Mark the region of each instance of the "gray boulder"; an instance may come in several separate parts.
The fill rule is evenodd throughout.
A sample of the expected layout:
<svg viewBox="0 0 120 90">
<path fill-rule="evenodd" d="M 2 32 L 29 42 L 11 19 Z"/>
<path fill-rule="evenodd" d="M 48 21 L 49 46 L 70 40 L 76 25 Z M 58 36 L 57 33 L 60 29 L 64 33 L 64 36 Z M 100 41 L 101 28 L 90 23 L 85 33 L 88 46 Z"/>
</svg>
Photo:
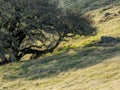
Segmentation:
<svg viewBox="0 0 120 90">
<path fill-rule="evenodd" d="M 116 39 L 112 37 L 102 36 L 100 42 L 105 43 L 116 42 Z"/>
</svg>

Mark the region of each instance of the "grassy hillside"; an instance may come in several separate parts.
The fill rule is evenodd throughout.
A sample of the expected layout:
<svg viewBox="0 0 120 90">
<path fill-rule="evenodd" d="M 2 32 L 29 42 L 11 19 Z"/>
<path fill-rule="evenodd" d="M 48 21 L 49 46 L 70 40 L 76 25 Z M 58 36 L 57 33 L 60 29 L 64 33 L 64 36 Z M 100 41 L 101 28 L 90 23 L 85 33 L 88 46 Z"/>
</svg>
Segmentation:
<svg viewBox="0 0 120 90">
<path fill-rule="evenodd" d="M 96 36 L 82 37 L 77 37 L 73 39 L 69 38 L 67 42 L 62 42 L 57 51 L 51 54 L 48 53 L 48 54 L 35 60 L 30 60 L 22 61 L 17 63 L 9 64 L 4 66 L 0 66 L 0 90 L 119 90 L 120 88 L 120 41 L 116 42 L 105 43 L 102 45 L 96 45 L 96 44 L 100 39 L 101 36 L 110 36 L 120 38 L 120 1 L 118 0 L 74 0 L 78 1 L 76 5 L 74 1 L 73 4 L 77 7 L 79 6 L 82 9 L 86 16 L 88 16 L 95 22 L 94 25 L 97 29 L 98 32 Z M 113 1 L 113 3 L 108 3 L 108 1 Z"/>
</svg>

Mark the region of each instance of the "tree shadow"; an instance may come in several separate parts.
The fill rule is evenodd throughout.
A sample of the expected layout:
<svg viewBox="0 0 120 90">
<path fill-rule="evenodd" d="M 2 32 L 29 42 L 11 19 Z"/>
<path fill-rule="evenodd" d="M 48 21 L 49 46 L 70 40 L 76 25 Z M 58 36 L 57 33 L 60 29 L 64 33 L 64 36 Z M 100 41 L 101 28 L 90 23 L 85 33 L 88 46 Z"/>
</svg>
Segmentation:
<svg viewBox="0 0 120 90">
<path fill-rule="evenodd" d="M 116 43 L 115 44 L 115 45 L 111 47 L 97 46 L 91 47 L 87 47 L 83 49 L 78 49 L 80 48 L 75 49 L 71 49 L 67 50 L 63 53 L 58 54 L 44 58 L 39 59 L 35 60 L 29 62 L 29 61 L 24 62 L 18 69 L 17 67 L 17 71 L 12 74 L 4 76 L 3 75 L 3 79 L 8 80 L 14 80 L 23 78 L 27 80 L 33 80 L 47 78 L 57 76 L 59 74 L 63 72 L 67 72 L 69 70 L 74 70 L 87 68 L 98 64 L 103 62 L 104 61 L 114 57 L 118 56 L 120 52 L 120 42 Z"/>
</svg>

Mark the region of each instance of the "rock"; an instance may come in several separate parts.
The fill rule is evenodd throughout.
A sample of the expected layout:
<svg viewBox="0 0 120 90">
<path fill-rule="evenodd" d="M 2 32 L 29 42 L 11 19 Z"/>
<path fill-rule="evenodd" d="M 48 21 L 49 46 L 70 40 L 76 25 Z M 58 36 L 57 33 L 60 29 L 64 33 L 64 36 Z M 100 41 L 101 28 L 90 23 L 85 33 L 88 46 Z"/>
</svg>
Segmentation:
<svg viewBox="0 0 120 90">
<path fill-rule="evenodd" d="M 105 13 L 104 17 L 107 17 L 111 15 L 113 13 L 106 12 L 108 13 Z"/>
<path fill-rule="evenodd" d="M 119 9 L 118 14 L 120 14 L 120 10 Z"/>
<path fill-rule="evenodd" d="M 104 43 L 107 42 L 105 43 L 115 42 L 116 40 L 116 39 L 112 37 L 102 36 L 100 42 Z"/>
</svg>

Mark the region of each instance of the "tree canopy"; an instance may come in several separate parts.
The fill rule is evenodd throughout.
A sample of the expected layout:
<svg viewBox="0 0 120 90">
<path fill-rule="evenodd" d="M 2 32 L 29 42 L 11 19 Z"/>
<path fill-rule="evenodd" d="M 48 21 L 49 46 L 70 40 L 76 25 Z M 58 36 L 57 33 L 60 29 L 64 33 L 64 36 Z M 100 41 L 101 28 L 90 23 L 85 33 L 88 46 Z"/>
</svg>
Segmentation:
<svg viewBox="0 0 120 90">
<path fill-rule="evenodd" d="M 72 34 L 86 35 L 90 35 L 95 33 L 95 29 L 91 26 L 91 21 L 90 21 L 85 17 L 78 12 L 76 12 L 71 9 L 65 11 L 61 8 L 58 8 L 57 4 L 53 2 L 50 0 L 0 0 L 0 60 L 0 64 L 5 64 L 11 62 L 19 61 L 24 55 L 32 53 L 33 54 L 32 58 L 36 58 L 38 56 L 36 55 L 41 55 L 46 53 L 49 52 L 53 52 L 54 50 L 60 43 L 63 39 L 65 37 L 69 36 L 70 32 Z"/>
</svg>

